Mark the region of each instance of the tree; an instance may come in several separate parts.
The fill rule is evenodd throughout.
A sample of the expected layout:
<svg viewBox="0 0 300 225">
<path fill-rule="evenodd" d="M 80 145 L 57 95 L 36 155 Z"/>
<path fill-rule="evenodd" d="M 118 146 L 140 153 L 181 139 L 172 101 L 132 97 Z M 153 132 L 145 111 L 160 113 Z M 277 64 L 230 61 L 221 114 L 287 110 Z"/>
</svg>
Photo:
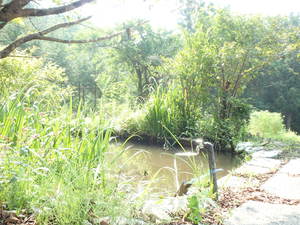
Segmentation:
<svg viewBox="0 0 300 225">
<path fill-rule="evenodd" d="M 187 36 L 184 50 L 179 53 L 174 63 L 175 67 L 175 71 L 180 81 L 182 92 L 189 104 L 199 105 L 204 112 L 208 112 L 214 115 L 213 130 L 214 142 L 224 149 L 228 144 L 234 149 L 234 137 L 240 133 L 240 130 L 247 117 L 247 106 L 242 102 L 240 97 L 249 81 L 253 79 L 258 72 L 275 60 L 280 58 L 285 55 L 289 45 L 291 44 L 289 39 L 293 33 L 281 22 L 281 18 L 266 18 L 255 16 L 234 16 L 227 10 L 215 10 L 205 16 L 200 16 L 197 26 L 197 30 L 194 34 Z"/>
<path fill-rule="evenodd" d="M 32 6 L 35 1 L 31 0 L 11 0 L 7 2 L 2 0 L 0 0 L 0 30 L 2 33 L 7 25 L 18 19 L 30 18 L 35 17 L 43 17 L 51 15 L 57 15 L 65 13 L 71 11 L 80 7 L 86 4 L 95 1 L 93 0 L 82 0 L 74 1 L 70 3 L 63 5 L 54 7 L 46 8 L 37 8 Z M 87 17 L 79 19 L 69 22 L 59 23 L 46 29 L 30 34 L 26 34 L 22 37 L 16 39 L 3 48 L 0 52 L 0 59 L 8 56 L 17 48 L 23 44 L 35 40 L 39 40 L 48 41 L 71 44 L 72 43 L 79 43 L 97 42 L 111 39 L 112 38 L 118 36 L 123 33 L 123 31 L 106 36 L 97 38 L 90 40 L 80 40 L 62 39 L 46 36 L 49 34 L 60 29 L 69 27 L 87 21 L 91 17 Z"/>
<path fill-rule="evenodd" d="M 298 118 L 300 111 L 300 74 L 299 51 L 297 48 L 290 48 L 289 53 L 274 62 L 262 70 L 260 74 L 253 80 L 249 84 L 246 89 L 244 96 L 250 99 L 250 103 L 254 105 L 257 108 L 263 110 L 267 110 L 275 112 L 279 112 L 285 116 L 286 129 L 292 129 L 295 131 L 300 132 L 299 126 L 300 122 Z M 291 15 L 287 18 L 281 18 L 282 22 L 286 27 L 290 27 L 294 29 L 300 29 L 300 15 Z M 291 43 L 298 44 L 291 37 Z"/>
<path fill-rule="evenodd" d="M 173 57 L 181 46 L 177 37 L 169 32 L 163 31 L 155 31 L 148 25 L 143 26 L 139 26 L 135 28 L 136 32 L 135 33 L 130 40 L 118 44 L 111 53 L 116 56 L 116 63 L 120 64 L 126 67 L 125 70 L 129 71 L 133 75 L 132 80 L 134 80 L 136 84 L 136 89 L 137 91 L 136 96 L 139 97 L 142 102 L 144 98 L 148 96 L 150 88 L 162 78 L 159 70 L 163 62 L 164 58 L 169 58 Z"/>
</svg>

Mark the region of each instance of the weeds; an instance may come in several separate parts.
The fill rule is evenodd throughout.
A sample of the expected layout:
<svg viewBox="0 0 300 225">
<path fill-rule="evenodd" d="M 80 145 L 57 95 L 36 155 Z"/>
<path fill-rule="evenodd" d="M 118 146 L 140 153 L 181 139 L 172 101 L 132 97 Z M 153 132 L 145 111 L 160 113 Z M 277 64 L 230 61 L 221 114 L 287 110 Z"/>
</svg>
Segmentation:
<svg viewBox="0 0 300 225">
<path fill-rule="evenodd" d="M 19 96 L 0 105 L 0 147 L 1 161 L 0 194 L 1 201 L 9 210 L 21 210 L 26 209 L 29 214 L 34 214 L 39 224 L 82 224 L 93 219 L 108 216 L 112 217 L 122 215 L 126 217 L 132 213 L 132 207 L 128 207 L 128 195 L 120 189 L 121 184 L 126 181 L 116 179 L 112 174 L 118 174 L 119 152 L 113 152 L 109 145 L 111 133 L 111 129 L 105 129 L 105 124 L 98 124 L 91 128 L 84 126 L 85 118 L 80 110 L 73 114 L 71 102 L 69 107 L 62 107 L 60 111 L 50 114 L 39 110 L 39 105 L 26 105 L 23 99 Z"/>
</svg>

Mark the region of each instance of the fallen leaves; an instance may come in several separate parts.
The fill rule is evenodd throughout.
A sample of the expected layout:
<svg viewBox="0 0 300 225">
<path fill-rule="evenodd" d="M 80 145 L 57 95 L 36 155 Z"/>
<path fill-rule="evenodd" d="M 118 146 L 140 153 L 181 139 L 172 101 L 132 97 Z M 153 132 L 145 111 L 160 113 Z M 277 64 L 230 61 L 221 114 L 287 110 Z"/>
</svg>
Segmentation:
<svg viewBox="0 0 300 225">
<path fill-rule="evenodd" d="M 24 225 L 35 225 L 37 224 L 33 216 L 34 215 L 29 215 L 19 214 L 17 215 L 15 211 L 11 211 L 5 210 L 2 208 L 0 208 L 0 223 L 4 225 L 13 225 L 17 224 Z"/>
</svg>

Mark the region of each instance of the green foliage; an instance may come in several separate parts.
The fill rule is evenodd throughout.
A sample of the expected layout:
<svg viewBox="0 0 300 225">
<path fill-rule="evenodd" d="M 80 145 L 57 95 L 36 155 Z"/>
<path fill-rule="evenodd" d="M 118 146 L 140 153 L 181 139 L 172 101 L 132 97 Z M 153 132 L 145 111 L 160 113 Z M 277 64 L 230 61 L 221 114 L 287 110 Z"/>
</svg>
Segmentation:
<svg viewBox="0 0 300 225">
<path fill-rule="evenodd" d="M 119 43 L 110 53 L 110 57 L 115 58 L 115 64 L 120 68 L 125 72 L 127 76 L 131 76 L 131 81 L 135 90 L 130 92 L 135 96 L 139 98 L 142 103 L 145 99 L 151 91 L 157 84 L 164 77 L 160 70 L 161 67 L 165 58 L 172 58 L 181 46 L 178 37 L 170 32 L 160 30 L 155 32 L 152 27 L 148 25 L 141 25 L 136 27 L 135 28 L 135 32 L 131 34 L 131 36 Z"/>
<path fill-rule="evenodd" d="M 212 207 L 214 203 L 211 198 L 212 196 L 210 189 L 202 185 L 206 184 L 207 183 L 203 183 L 199 186 L 203 187 L 201 189 L 202 191 L 189 197 L 188 200 L 188 207 L 189 211 L 187 217 L 193 224 L 201 224 L 201 223 L 206 212 L 208 207 Z"/>
<path fill-rule="evenodd" d="M 156 136 L 162 137 L 169 136 L 168 131 L 164 128 L 167 127 L 174 135 L 179 135 L 182 130 L 181 123 L 185 122 L 180 117 L 180 112 L 178 109 L 178 105 L 176 105 L 176 97 L 177 97 L 175 92 L 171 93 L 172 92 L 164 93 L 158 90 L 156 94 L 151 98 L 147 104 L 146 109 L 147 109 L 145 117 L 143 124 L 144 130 L 151 135 Z"/>
<path fill-rule="evenodd" d="M 298 135 L 299 134 L 290 130 L 289 130 L 285 132 L 278 137 L 276 137 L 276 139 L 287 142 L 298 142 L 299 144 L 300 140 L 300 136 Z"/>
<path fill-rule="evenodd" d="M 200 13 L 206 13 L 200 10 L 205 5 L 204 1 L 200 0 L 181 0 L 179 1 L 180 7 L 180 16 L 179 22 L 178 24 L 185 29 L 190 32 L 195 32 L 197 20 L 197 16 L 198 17 Z"/>
<path fill-rule="evenodd" d="M 184 48 L 178 54 L 173 62 L 174 68 L 173 73 L 178 81 L 178 85 L 184 95 L 189 107 L 194 110 L 198 106 L 202 111 L 202 120 L 206 120 L 206 115 L 211 122 L 207 130 L 202 132 L 204 136 L 210 136 L 210 140 L 215 142 L 220 148 L 224 148 L 229 145 L 233 150 L 235 141 L 240 137 L 249 116 L 249 106 L 240 100 L 243 92 L 246 86 L 265 65 L 272 62 L 284 51 L 288 41 L 287 35 L 288 31 L 282 24 L 280 20 L 253 16 L 239 16 L 231 14 L 230 11 L 222 9 L 214 9 L 210 6 L 206 8 L 209 13 L 199 16 L 196 32 L 186 35 Z M 285 31 L 284 36 L 278 35 L 278 30 Z M 278 41 L 279 38 L 285 41 Z M 206 126 L 201 129 L 206 129 Z"/>
<path fill-rule="evenodd" d="M 201 132 L 201 136 L 202 136 L 211 141 L 214 142 L 216 149 L 232 149 L 240 141 L 245 139 L 247 135 L 247 131 L 246 130 L 250 115 L 252 107 L 243 99 L 239 99 L 232 98 L 230 101 L 231 113 L 229 118 L 221 119 L 218 115 L 212 116 L 205 115 L 200 121 L 200 125 L 199 125 Z"/>
<path fill-rule="evenodd" d="M 286 129 L 283 122 L 284 121 L 282 115 L 279 113 L 272 112 L 266 111 L 256 111 L 251 114 L 248 130 L 250 134 L 263 138 L 268 138 L 282 141 L 293 142 L 298 142 L 300 141 L 300 137 L 296 133 Z"/>
<path fill-rule="evenodd" d="M 267 110 L 282 113 L 287 129 L 291 129 L 300 133 L 300 121 L 298 115 L 300 111 L 300 73 L 299 50 L 292 47 L 297 41 L 293 40 L 293 34 L 290 38 L 290 46 L 288 47 L 289 51 L 285 53 L 284 57 L 280 58 L 262 70 L 260 74 L 254 80 L 250 82 L 246 89 L 245 96 L 251 99 L 250 103 L 260 110 Z M 300 15 L 290 15 L 289 17 L 281 18 L 282 22 L 288 27 L 293 27 L 295 30 L 300 28 Z"/>
<path fill-rule="evenodd" d="M 44 63 L 44 60 L 36 58 L 30 58 L 32 56 L 28 56 L 29 58 L 8 58 L 0 60 L 0 97 L 7 97 L 18 93 L 23 89 L 24 100 L 31 104 L 37 104 L 47 106 L 52 108 L 59 107 L 62 102 L 70 95 L 71 89 L 67 85 L 67 80 L 63 69 L 52 63 Z"/>
<path fill-rule="evenodd" d="M 190 196 L 188 200 L 188 207 L 190 210 L 190 212 L 188 216 L 188 219 L 192 221 L 193 223 L 198 224 L 201 222 L 202 218 L 201 214 L 200 213 L 199 201 L 197 197 L 195 196 Z"/>
<path fill-rule="evenodd" d="M 0 200 L 11 210 L 18 210 L 25 209 L 30 213 L 36 213 L 39 224 L 82 224 L 94 217 L 112 216 L 112 218 L 121 215 L 130 216 L 131 208 L 123 207 L 129 203 L 126 195 L 119 187 L 123 181 L 114 179 L 112 172 L 117 174 L 120 156 L 120 152 L 115 152 L 109 148 L 110 130 L 104 128 L 105 124 L 98 124 L 93 128 L 86 127 L 84 116 L 79 109 L 75 115 L 72 111 L 72 106 L 53 113 L 44 112 L 39 105 L 29 106 L 22 99 L 22 92 L 15 99 L 2 102 L 0 106 L 0 142 L 1 166 L 0 170 L 3 175 L 0 179 Z"/>
<path fill-rule="evenodd" d="M 251 114 L 249 126 L 249 132 L 253 135 L 254 135 L 267 138 L 271 138 L 279 135 L 285 131 L 285 129 L 283 123 L 283 119 L 280 113 L 274 113 L 266 111 L 256 111 Z"/>
<path fill-rule="evenodd" d="M 198 110 L 188 111 L 189 108 L 184 100 L 184 98 L 179 90 L 175 88 L 171 88 L 167 91 L 163 90 L 162 88 L 158 88 L 150 97 L 147 103 L 143 107 L 143 109 L 138 111 L 131 116 L 127 121 L 127 126 L 126 130 L 129 130 L 134 133 L 139 134 L 147 135 L 157 137 L 171 137 L 170 133 L 178 137 L 181 136 L 196 136 L 197 132 L 196 128 Z"/>
</svg>

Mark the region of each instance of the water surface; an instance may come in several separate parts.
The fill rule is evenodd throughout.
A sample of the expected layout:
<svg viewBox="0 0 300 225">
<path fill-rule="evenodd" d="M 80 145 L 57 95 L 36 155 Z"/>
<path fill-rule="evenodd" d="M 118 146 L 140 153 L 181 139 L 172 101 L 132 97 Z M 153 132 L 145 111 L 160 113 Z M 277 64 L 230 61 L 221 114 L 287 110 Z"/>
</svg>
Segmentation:
<svg viewBox="0 0 300 225">
<path fill-rule="evenodd" d="M 154 179 L 157 181 L 156 185 L 161 189 L 166 191 L 175 192 L 177 188 L 177 182 L 180 184 L 184 181 L 187 181 L 195 177 L 195 172 L 201 170 L 200 172 L 197 172 L 197 176 L 207 174 L 209 170 L 207 155 L 204 153 L 192 156 L 179 156 L 175 154 L 183 151 L 180 149 L 173 149 L 168 151 L 158 146 L 151 146 L 136 144 L 128 144 L 127 146 L 130 157 L 134 155 L 133 160 L 138 167 L 139 167 L 140 173 L 144 178 L 142 179 L 148 180 Z M 217 169 L 222 167 L 223 171 L 217 173 L 217 177 L 220 178 L 228 174 L 228 172 L 239 165 L 240 159 L 232 154 L 217 152 L 215 152 Z M 175 169 L 177 166 L 177 172 L 178 182 L 176 179 Z M 186 149 L 186 151 L 191 151 L 190 149 Z M 194 168 L 196 164 L 197 169 Z"/>
</svg>

